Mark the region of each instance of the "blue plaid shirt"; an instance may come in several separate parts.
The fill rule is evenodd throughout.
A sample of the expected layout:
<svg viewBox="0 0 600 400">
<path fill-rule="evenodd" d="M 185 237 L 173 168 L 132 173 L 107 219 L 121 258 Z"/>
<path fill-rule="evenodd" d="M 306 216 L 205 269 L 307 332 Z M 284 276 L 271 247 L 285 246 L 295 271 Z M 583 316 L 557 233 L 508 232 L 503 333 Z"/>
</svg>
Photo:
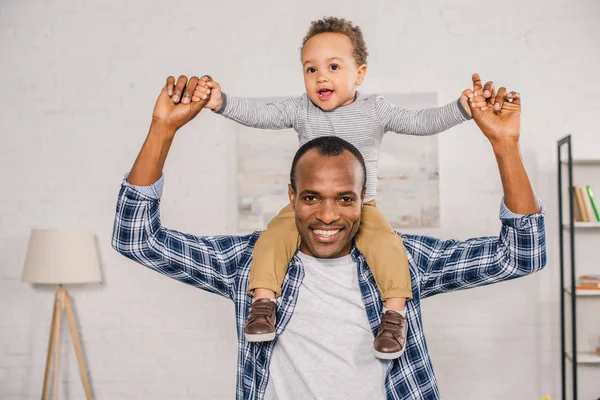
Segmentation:
<svg viewBox="0 0 600 400">
<path fill-rule="evenodd" d="M 250 343 L 245 341 L 243 330 L 252 300 L 247 291 L 252 254 L 259 232 L 244 236 L 196 236 L 167 229 L 160 224 L 159 201 L 162 194 L 163 176 L 153 186 L 136 187 L 124 182 L 118 197 L 112 242 L 113 247 L 121 254 L 164 275 L 199 288 L 231 299 L 235 303 L 238 343 L 237 383 L 237 400 L 263 400 L 269 377 L 269 365 L 273 348 L 277 342 Z M 440 395 L 425 341 L 420 306 L 421 299 L 441 293 L 491 284 L 524 276 L 540 270 L 545 266 L 546 260 L 543 204 L 541 213 L 527 216 L 512 214 L 502 202 L 501 215 L 502 227 L 499 237 L 482 237 L 463 241 L 451 240 L 439 240 L 431 237 L 402 234 L 409 261 L 414 299 L 406 304 L 409 326 L 406 352 L 401 358 L 388 363 L 385 385 L 387 399 L 439 399 Z M 282 296 L 277 299 L 276 334 L 281 335 L 292 316 L 304 275 L 302 263 L 297 254 L 290 263 L 282 288 Z M 382 302 L 373 277 L 361 253 L 354 247 L 351 254 L 357 265 L 359 285 L 373 336 L 377 332 L 382 312 Z"/>
</svg>

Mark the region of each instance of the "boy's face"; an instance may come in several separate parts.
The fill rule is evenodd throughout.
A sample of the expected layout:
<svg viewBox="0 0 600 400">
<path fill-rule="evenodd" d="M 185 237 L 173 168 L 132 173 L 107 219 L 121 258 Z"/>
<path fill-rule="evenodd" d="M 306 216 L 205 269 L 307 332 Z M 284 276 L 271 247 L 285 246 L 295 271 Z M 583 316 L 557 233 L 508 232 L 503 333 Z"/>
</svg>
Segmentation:
<svg viewBox="0 0 600 400">
<path fill-rule="evenodd" d="M 353 46 L 348 36 L 340 33 L 323 33 L 314 36 L 306 42 L 302 52 L 302 60 L 304 71 L 305 88 L 309 97 L 315 105 L 326 111 L 332 110 L 338 107 L 352 103 L 355 97 L 356 89 L 361 83 L 366 73 L 367 65 L 357 66 L 353 54 Z"/>
<path fill-rule="evenodd" d="M 364 173 L 360 163 L 350 152 L 346 151 L 336 156 L 324 156 L 314 149 L 304 154 L 298 161 L 295 173 L 296 190 L 289 186 L 289 197 L 295 211 L 296 223 L 301 239 L 300 250 L 307 255 L 318 258 L 337 258 L 350 254 L 354 237 L 359 229 L 362 205 L 364 198 Z"/>
</svg>

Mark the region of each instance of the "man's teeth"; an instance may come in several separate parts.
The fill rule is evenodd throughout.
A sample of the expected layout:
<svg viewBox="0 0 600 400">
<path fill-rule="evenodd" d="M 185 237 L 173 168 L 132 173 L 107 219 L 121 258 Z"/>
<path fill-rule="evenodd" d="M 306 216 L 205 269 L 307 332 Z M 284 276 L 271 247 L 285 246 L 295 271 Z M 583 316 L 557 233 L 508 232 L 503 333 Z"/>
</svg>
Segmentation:
<svg viewBox="0 0 600 400">
<path fill-rule="evenodd" d="M 315 233 L 324 236 L 330 236 L 334 235 L 339 232 L 339 228 L 338 230 L 314 230 Z"/>
</svg>

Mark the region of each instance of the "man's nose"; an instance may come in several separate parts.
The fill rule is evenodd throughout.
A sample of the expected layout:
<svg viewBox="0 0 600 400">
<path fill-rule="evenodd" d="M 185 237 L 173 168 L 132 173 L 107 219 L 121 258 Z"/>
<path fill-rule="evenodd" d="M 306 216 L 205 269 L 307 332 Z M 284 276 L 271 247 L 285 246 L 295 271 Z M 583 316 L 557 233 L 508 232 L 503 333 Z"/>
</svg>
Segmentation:
<svg viewBox="0 0 600 400">
<path fill-rule="evenodd" d="M 340 215 L 336 206 L 335 202 L 331 201 L 322 202 L 316 215 L 316 218 L 321 222 L 328 225 L 334 223 L 340 219 Z"/>
</svg>

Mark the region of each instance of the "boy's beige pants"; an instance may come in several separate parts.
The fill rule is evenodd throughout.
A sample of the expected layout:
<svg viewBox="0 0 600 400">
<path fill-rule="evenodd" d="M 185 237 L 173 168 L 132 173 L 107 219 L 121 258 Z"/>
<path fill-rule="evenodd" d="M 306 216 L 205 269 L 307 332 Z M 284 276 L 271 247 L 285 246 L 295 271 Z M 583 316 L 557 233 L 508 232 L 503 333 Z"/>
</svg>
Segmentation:
<svg viewBox="0 0 600 400">
<path fill-rule="evenodd" d="M 399 297 L 411 299 L 412 295 L 410 275 L 407 257 L 402 240 L 393 230 L 382 214 L 376 207 L 375 200 L 363 203 L 360 228 L 355 238 L 355 244 L 365 258 L 375 279 L 383 300 Z M 261 288 L 273 291 L 277 296 L 281 296 L 281 286 L 287 270 L 288 265 L 300 244 L 300 237 L 296 226 L 294 209 L 291 204 L 283 208 L 280 212 L 269 224 L 266 230 L 262 233 L 255 246 L 249 281 L 249 293 L 253 294 L 255 289 Z"/>
</svg>

